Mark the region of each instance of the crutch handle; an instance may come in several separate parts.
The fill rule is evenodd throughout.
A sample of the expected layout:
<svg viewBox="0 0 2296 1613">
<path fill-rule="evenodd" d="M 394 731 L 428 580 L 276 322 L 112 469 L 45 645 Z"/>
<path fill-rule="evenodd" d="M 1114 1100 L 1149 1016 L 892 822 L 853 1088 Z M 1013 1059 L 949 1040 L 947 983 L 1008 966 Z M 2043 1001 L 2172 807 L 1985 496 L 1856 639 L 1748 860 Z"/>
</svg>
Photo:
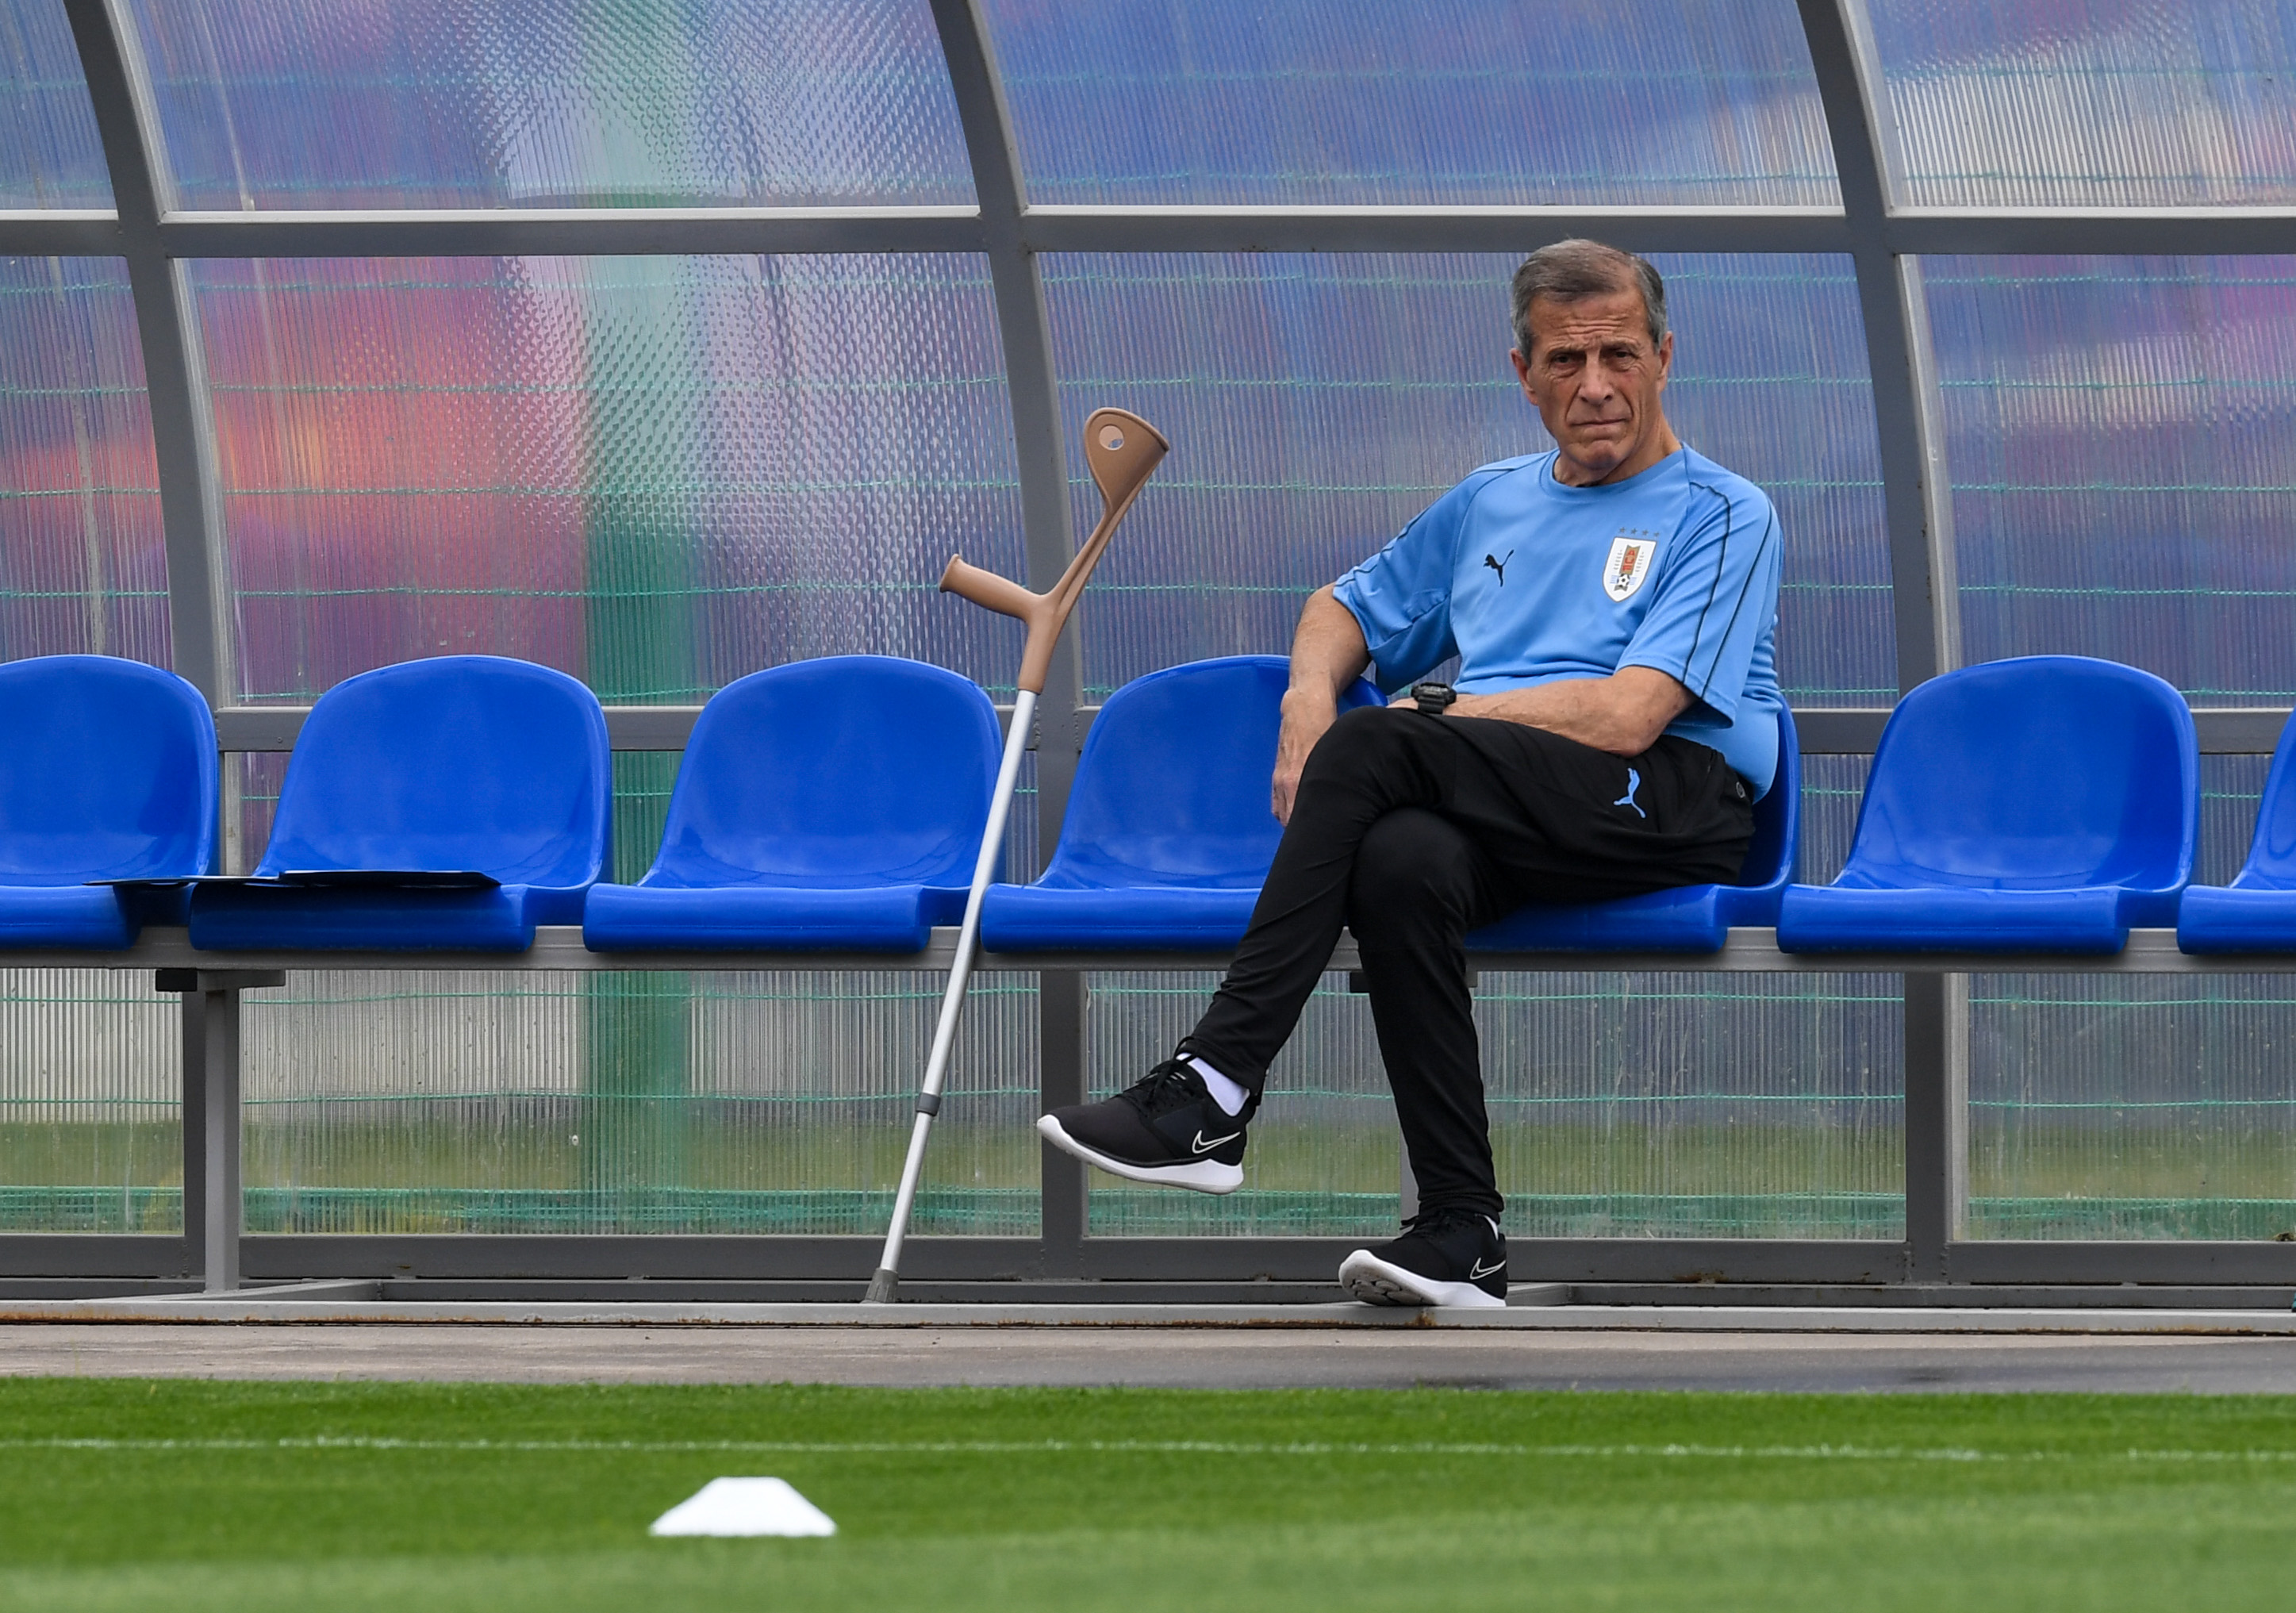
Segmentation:
<svg viewBox="0 0 2296 1613">
<path fill-rule="evenodd" d="M 954 555 L 940 578 L 939 588 L 1024 622 L 1027 636 L 1016 688 L 1041 694 L 1047 677 L 1054 651 L 1067 618 L 1117 528 L 1152 472 L 1168 452 L 1168 442 L 1152 425 L 1124 410 L 1103 407 L 1092 413 L 1086 423 L 1086 459 L 1104 501 L 1103 515 L 1052 589 L 1042 595 Z"/>
<path fill-rule="evenodd" d="M 958 555 L 951 557 L 939 584 L 939 591 L 955 594 L 989 610 L 1017 618 L 1032 626 L 1050 601 L 997 574 L 970 564 Z"/>
</svg>

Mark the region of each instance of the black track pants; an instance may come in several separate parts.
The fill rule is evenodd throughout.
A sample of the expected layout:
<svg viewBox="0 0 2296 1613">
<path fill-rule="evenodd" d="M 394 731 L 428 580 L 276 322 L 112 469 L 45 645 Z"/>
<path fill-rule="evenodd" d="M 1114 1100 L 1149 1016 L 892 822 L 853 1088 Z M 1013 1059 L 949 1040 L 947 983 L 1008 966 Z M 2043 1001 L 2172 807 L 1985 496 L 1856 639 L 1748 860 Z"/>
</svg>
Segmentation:
<svg viewBox="0 0 2296 1613">
<path fill-rule="evenodd" d="M 1620 757 L 1533 727 L 1492 719 L 1426 716 L 1411 708 L 1370 708 L 1344 714 L 1311 752 L 1286 830 L 1235 961 L 1191 1038 L 1192 1050 L 1230 1077 L 1257 1091 L 1323 972 L 1344 924 L 1358 941 L 1376 1031 L 1423 1208 L 1453 1205 L 1500 1214 L 1467 977 L 1464 936 L 1530 902 L 1585 902 L 1736 878 L 1751 836 L 1751 794 L 1714 749 L 1669 735 L 1639 757 Z"/>
</svg>

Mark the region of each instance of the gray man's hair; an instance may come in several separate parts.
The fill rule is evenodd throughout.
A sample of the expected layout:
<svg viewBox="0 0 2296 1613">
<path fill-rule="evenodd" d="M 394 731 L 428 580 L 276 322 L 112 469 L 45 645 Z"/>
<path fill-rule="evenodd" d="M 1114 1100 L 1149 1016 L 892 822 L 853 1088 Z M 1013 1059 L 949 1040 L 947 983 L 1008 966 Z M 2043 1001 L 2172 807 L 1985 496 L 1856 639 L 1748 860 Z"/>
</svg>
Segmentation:
<svg viewBox="0 0 2296 1613">
<path fill-rule="evenodd" d="M 1631 290 L 1639 291 L 1644 305 L 1650 337 L 1654 348 L 1664 340 L 1668 329 L 1663 282 L 1657 269 L 1644 258 L 1592 240 L 1573 238 L 1553 243 L 1532 253 L 1519 267 L 1513 279 L 1512 322 L 1519 349 L 1529 358 L 1533 349 L 1528 314 L 1533 299 L 1543 297 L 1568 304 L 1588 297 Z"/>
</svg>

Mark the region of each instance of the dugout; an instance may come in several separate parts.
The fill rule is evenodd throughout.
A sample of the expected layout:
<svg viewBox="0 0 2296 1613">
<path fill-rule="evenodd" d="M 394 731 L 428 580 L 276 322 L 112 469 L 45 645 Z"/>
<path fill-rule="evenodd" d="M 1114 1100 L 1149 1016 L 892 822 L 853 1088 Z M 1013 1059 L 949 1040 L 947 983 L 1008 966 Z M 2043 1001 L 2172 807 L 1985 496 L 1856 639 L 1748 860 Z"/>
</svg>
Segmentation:
<svg viewBox="0 0 2296 1613">
<path fill-rule="evenodd" d="M 606 706 L 616 879 L 652 862 L 678 754 L 707 696 L 759 667 L 838 653 L 907 656 L 963 673 L 1009 704 L 1018 631 L 931 591 L 949 550 L 1043 586 L 1093 520 L 1076 424 L 1102 402 L 1152 418 L 1175 450 L 1097 577 L 1052 670 L 1007 856 L 1042 867 L 1094 712 L 1125 683 L 1179 662 L 1283 650 L 1298 603 L 1469 467 L 1540 440 L 1506 373 L 1504 276 L 1529 247 L 1587 233 L 1653 255 L 1682 342 L 1668 407 L 1685 437 L 1768 488 L 1789 531 L 1778 660 L 1802 744 L 1800 879 L 1838 872 L 1881 726 L 1901 693 L 1956 666 L 2046 652 L 2120 660 L 2165 677 L 2190 704 L 2202 748 L 2201 883 L 2237 872 L 2296 681 L 2296 33 L 2275 0 L 2033 0 L 1980 12 L 1933 0 L 1638 0 L 1633 4 L 718 0 L 661 8 L 390 0 L 7 0 L 0 8 L 0 659 L 102 653 L 173 668 L 206 697 L 217 727 L 224 867 L 256 866 L 302 715 L 356 674 L 446 653 L 520 657 L 578 677 Z M 939 983 L 930 968 L 604 969 L 561 936 L 515 968 L 410 969 L 388 957 L 193 980 L 191 1016 L 149 973 L 203 963 L 160 942 L 131 969 L 0 960 L 0 1278 L 25 1292 L 222 1278 L 742 1284 L 791 1296 L 857 1289 L 887 1210 Z M 1486 968 L 1480 1008 L 1519 1274 L 1587 1285 L 2296 1284 L 2296 997 L 2271 968 L 2190 967 L 2155 931 L 2108 967 L 1833 971 L 1751 965 L 1752 944 L 1698 967 Z M 1086 1182 L 1029 1129 L 1040 1103 L 1112 1090 L 1168 1043 L 1211 978 L 1111 954 L 988 972 L 977 985 L 916 1221 L 915 1291 L 1090 1279 L 1138 1295 L 1320 1282 L 1332 1249 L 1393 1223 L 1398 1157 L 1366 1011 L 1336 970 L 1281 1066 L 1245 1191 L 1218 1203 Z M 236 1087 L 198 1073 L 235 1036 Z"/>
</svg>

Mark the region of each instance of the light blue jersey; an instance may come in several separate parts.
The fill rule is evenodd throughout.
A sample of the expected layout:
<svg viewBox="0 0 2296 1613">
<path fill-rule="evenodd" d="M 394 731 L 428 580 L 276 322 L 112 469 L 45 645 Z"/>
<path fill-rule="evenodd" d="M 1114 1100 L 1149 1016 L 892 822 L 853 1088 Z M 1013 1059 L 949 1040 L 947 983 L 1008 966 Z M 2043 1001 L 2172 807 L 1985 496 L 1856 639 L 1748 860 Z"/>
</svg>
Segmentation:
<svg viewBox="0 0 2296 1613">
<path fill-rule="evenodd" d="M 1755 485 L 1685 447 L 1627 481 L 1583 488 L 1554 480 L 1553 451 L 1482 466 L 1418 516 L 1401 534 L 1338 581 L 1335 594 L 1361 626 L 1381 687 L 1394 692 L 1456 652 L 1462 692 L 1489 693 L 1564 679 L 1607 676 L 1622 666 L 1651 667 L 1683 683 L 1694 702 L 1665 731 L 1718 749 L 1757 792 L 1766 792 L 1776 769 L 1778 692 L 1772 657 L 1783 540 L 1772 504 Z"/>
</svg>

